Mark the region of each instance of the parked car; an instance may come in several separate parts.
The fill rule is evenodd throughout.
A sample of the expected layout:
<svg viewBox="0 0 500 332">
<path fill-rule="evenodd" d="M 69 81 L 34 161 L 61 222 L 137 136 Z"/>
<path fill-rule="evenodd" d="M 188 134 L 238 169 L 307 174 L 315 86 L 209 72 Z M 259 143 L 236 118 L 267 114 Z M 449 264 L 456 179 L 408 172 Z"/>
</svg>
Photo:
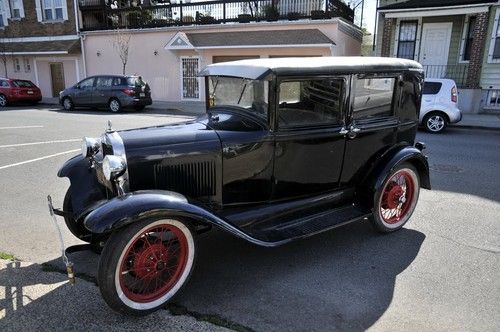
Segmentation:
<svg viewBox="0 0 500 332">
<path fill-rule="evenodd" d="M 70 111 L 77 107 L 106 108 L 115 113 L 127 108 L 138 110 L 142 110 L 148 105 L 152 105 L 151 92 L 148 84 L 142 83 L 139 76 L 107 75 L 91 76 L 83 80 L 71 87 L 60 92 L 59 101 L 65 110 Z"/>
<path fill-rule="evenodd" d="M 40 90 L 35 84 L 28 80 L 18 79 L 0 78 L 0 106 L 2 107 L 6 106 L 11 103 L 21 102 L 25 102 L 31 104 L 35 104 L 42 100 L 42 95 Z"/>
<path fill-rule="evenodd" d="M 272 247 L 329 230 L 348 223 L 369 218 L 376 230 L 389 233 L 398 230 L 408 221 L 416 206 L 421 187 L 430 189 L 428 162 L 422 151 L 425 144 L 415 142 L 423 76 L 422 66 L 414 61 L 390 58 L 348 57 L 257 59 L 208 65 L 200 74 L 206 78 L 207 114 L 189 122 L 120 131 L 108 130 L 99 138 L 83 138 L 82 154 L 67 161 L 58 172 L 58 177 L 69 177 L 71 184 L 64 199 L 63 209 L 54 211 L 64 217 L 69 230 L 80 239 L 102 248 L 98 271 L 98 282 L 102 295 L 109 306 L 120 313 L 143 315 L 159 308 L 172 298 L 189 279 L 197 255 L 196 235 L 215 227 L 257 245 Z"/>
<path fill-rule="evenodd" d="M 442 79 L 426 78 L 424 83 L 421 108 L 419 118 L 420 124 L 428 131 L 432 133 L 441 133 L 449 123 L 456 123 L 462 120 L 462 111 L 457 107 L 458 99 L 458 94 L 456 85 L 454 81 L 450 79 Z"/>
</svg>

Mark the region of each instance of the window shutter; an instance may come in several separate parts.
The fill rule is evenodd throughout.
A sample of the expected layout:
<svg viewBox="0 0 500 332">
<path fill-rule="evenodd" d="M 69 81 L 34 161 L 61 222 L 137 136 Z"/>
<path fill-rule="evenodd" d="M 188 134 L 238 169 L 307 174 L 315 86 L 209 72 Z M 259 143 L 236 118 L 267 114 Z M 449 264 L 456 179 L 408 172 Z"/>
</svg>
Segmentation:
<svg viewBox="0 0 500 332">
<path fill-rule="evenodd" d="M 35 0 L 36 9 L 37 21 L 42 23 L 43 19 L 41 4 L 41 0 Z"/>
<path fill-rule="evenodd" d="M 24 4 L 22 0 L 20 0 L 20 17 L 23 18 L 25 17 L 24 8 Z"/>
<path fill-rule="evenodd" d="M 63 20 L 68 20 L 68 13 L 67 4 L 67 0 L 62 0 L 63 18 Z"/>
</svg>

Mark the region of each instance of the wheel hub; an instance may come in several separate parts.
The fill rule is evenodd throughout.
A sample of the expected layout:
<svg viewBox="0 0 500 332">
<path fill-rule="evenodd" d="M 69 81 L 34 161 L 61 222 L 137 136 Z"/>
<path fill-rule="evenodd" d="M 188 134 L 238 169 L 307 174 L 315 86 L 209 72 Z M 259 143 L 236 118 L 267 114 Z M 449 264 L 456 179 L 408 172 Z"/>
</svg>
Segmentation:
<svg viewBox="0 0 500 332">
<path fill-rule="evenodd" d="M 387 208 L 392 209 L 397 208 L 400 203 L 404 203 L 404 196 L 405 192 L 401 186 L 400 185 L 396 185 L 388 192 L 387 203 Z"/>
<path fill-rule="evenodd" d="M 138 277 L 144 279 L 152 279 L 156 278 L 158 274 L 166 268 L 166 264 L 168 260 L 168 252 L 166 247 L 163 244 L 157 243 L 143 249 L 139 252 L 134 260 L 133 265 L 133 269 Z"/>
</svg>

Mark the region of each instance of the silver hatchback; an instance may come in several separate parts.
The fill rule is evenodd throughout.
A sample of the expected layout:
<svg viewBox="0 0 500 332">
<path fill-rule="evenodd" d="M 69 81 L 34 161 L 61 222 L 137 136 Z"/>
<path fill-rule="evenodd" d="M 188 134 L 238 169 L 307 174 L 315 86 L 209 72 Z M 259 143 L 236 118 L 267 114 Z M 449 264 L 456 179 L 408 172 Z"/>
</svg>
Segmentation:
<svg viewBox="0 0 500 332">
<path fill-rule="evenodd" d="M 64 109 L 70 111 L 77 107 L 104 108 L 108 109 L 112 112 L 119 112 L 126 108 L 138 110 L 142 110 L 148 105 L 152 105 L 151 92 L 149 85 L 143 81 L 140 76 L 106 75 L 99 75 L 86 78 L 73 86 L 60 92 L 59 100 Z"/>
</svg>

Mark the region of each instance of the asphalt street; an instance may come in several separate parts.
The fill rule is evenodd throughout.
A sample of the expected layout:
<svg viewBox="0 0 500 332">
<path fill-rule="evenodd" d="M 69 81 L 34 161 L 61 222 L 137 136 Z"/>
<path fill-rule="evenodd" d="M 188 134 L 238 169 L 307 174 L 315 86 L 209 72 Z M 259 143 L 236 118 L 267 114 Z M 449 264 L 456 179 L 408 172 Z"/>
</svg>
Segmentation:
<svg viewBox="0 0 500 332">
<path fill-rule="evenodd" d="M 259 331 L 392 330 L 444 330 L 499 331 L 500 325 L 500 131 L 450 128 L 444 135 L 434 135 L 418 132 L 418 139 L 426 143 L 431 169 L 432 191 L 422 190 L 416 211 L 405 228 L 393 234 L 381 235 L 374 232 L 367 221 L 358 223 L 274 249 L 260 248 L 218 231 L 210 232 L 199 237 L 199 253 L 196 268 L 190 281 L 174 302 L 188 316 L 207 316 L 231 323 L 240 328 Z M 29 281 L 16 283 L 17 291 L 48 282 L 42 270 L 56 270 L 61 269 L 57 236 L 48 214 L 45 195 L 52 194 L 56 206 L 60 206 L 69 180 L 57 178 L 56 172 L 65 160 L 78 153 L 82 136 L 100 136 L 110 119 L 115 130 L 181 121 L 187 117 L 161 113 L 108 114 L 104 112 L 78 111 L 66 113 L 57 109 L 15 107 L 0 110 L 0 251 L 12 253 L 21 260 L 34 263 L 40 268 Z M 14 309 L 0 319 L 0 326 L 12 326 L 21 316 L 47 314 L 62 315 L 77 302 L 86 308 L 84 313 L 99 312 L 93 319 L 92 329 L 105 329 L 118 319 L 99 297 L 96 286 L 89 282 L 89 291 L 73 290 L 60 279 L 52 292 L 35 299 L 27 306 Z M 76 271 L 92 282 L 99 256 L 89 253 L 73 255 Z M 143 329 L 148 319 L 163 320 L 169 325 L 170 317 L 156 315 L 140 319 L 128 320 L 119 329 Z M 2 309 L 1 289 L 9 286 L 2 275 L 13 275 L 4 268 L 0 272 L 0 314 Z M 66 244 L 75 244 L 79 241 L 64 229 Z M 45 326 L 27 326 L 28 330 Z M 84 331 L 86 326 L 73 326 Z"/>
</svg>

